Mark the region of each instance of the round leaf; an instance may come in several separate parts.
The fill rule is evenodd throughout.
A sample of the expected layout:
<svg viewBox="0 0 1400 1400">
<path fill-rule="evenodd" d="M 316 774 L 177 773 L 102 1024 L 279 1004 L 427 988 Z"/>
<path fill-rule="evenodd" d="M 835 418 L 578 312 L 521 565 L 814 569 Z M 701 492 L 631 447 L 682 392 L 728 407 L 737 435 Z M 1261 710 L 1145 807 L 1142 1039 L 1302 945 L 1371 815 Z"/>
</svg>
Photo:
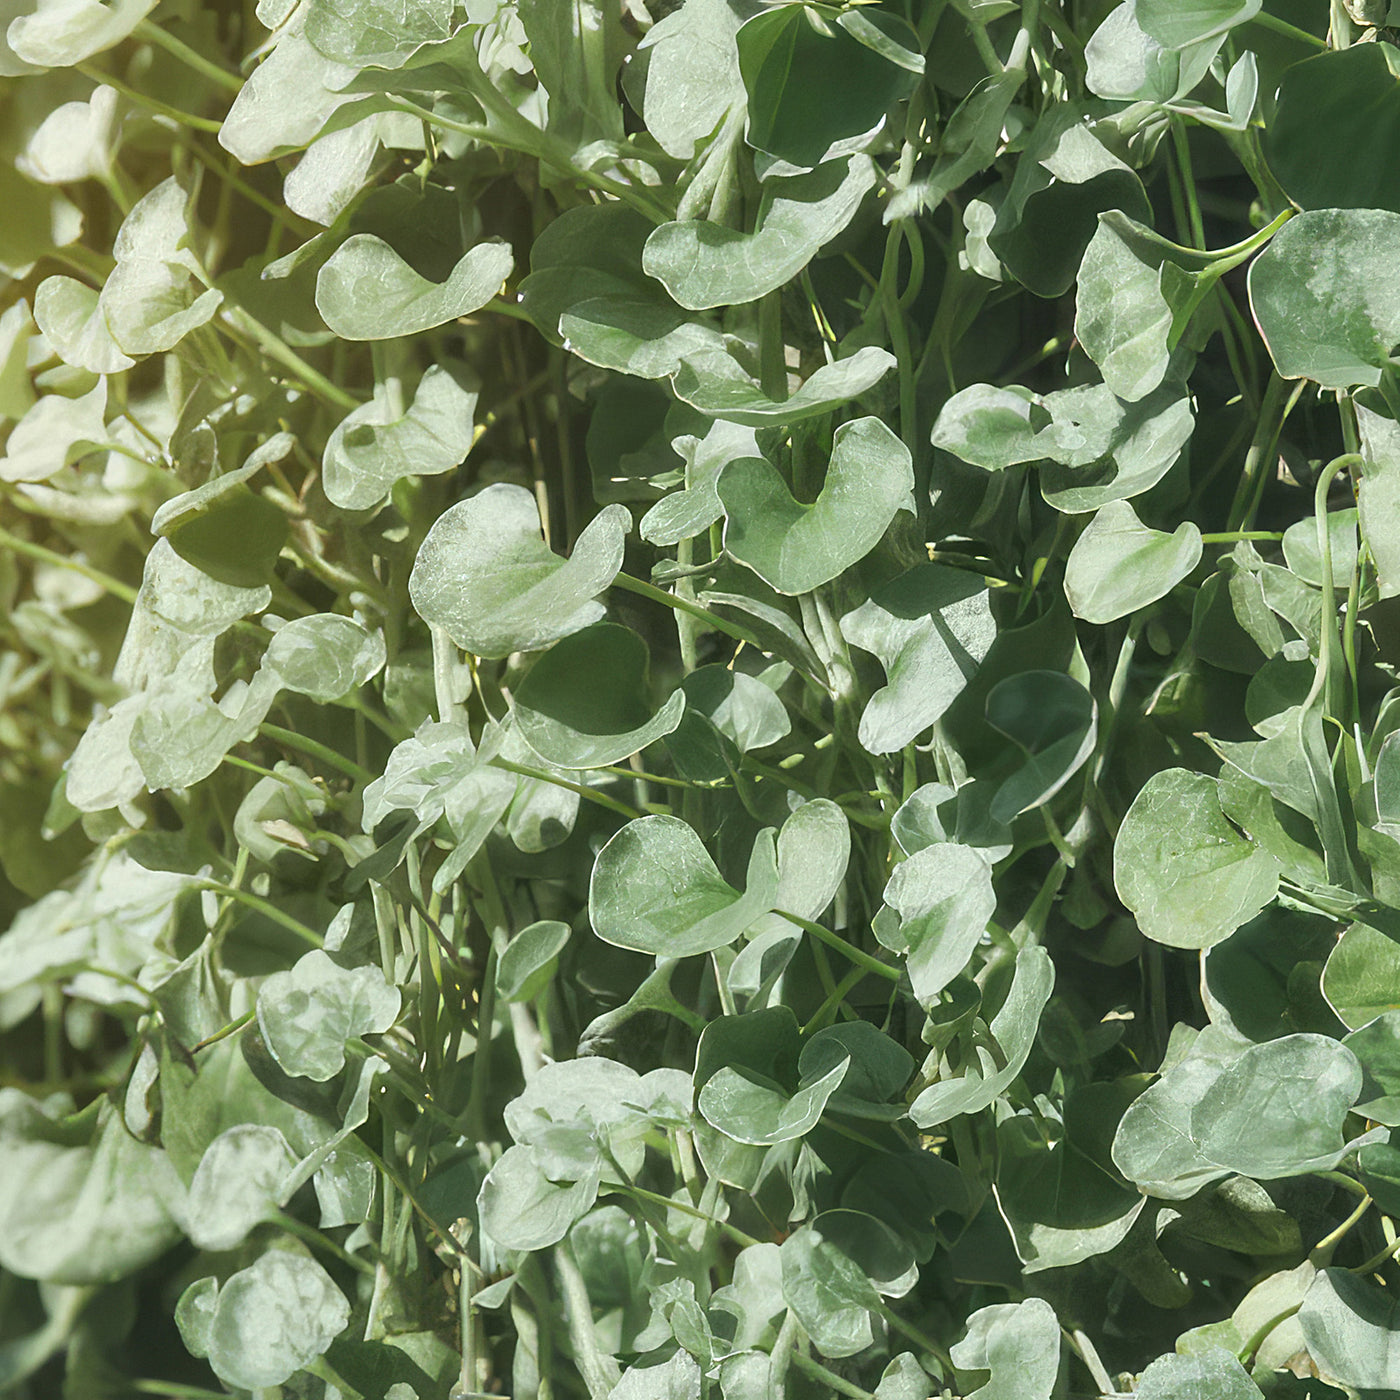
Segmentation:
<svg viewBox="0 0 1400 1400">
<path fill-rule="evenodd" d="M 496 973 L 497 994 L 508 1002 L 526 1002 L 539 995 L 553 975 L 559 954 L 567 943 L 571 931 L 568 925 L 559 921 L 543 920 L 532 924 L 521 930 L 511 939 L 497 962 Z"/>
<path fill-rule="evenodd" d="M 1400 214 L 1379 209 L 1329 209 L 1304 212 L 1288 222 L 1249 269 L 1249 293 L 1255 319 L 1280 375 L 1286 378 L 1311 378 L 1326 388 L 1378 387 L 1393 348 L 1400 342 L 1400 284 L 1390 273 L 1400 255 Z"/>
<path fill-rule="evenodd" d="M 1271 902 L 1278 890 L 1279 866 L 1275 858 L 1238 833 L 1221 814 L 1215 779 L 1175 767 L 1152 775 L 1128 810 L 1114 846 L 1114 879 L 1119 895 L 1136 916 L 1143 933 L 1160 943 L 1180 948 L 1207 948 L 1222 941 Z"/>
<path fill-rule="evenodd" d="M 221 1380 L 230 1385 L 252 1390 L 280 1385 L 322 1354 L 350 1322 L 349 1304 L 325 1270 L 309 1256 L 273 1248 L 259 1257 L 253 1265 L 234 1274 L 219 1290 L 205 1337 L 209 1362 Z"/>
</svg>

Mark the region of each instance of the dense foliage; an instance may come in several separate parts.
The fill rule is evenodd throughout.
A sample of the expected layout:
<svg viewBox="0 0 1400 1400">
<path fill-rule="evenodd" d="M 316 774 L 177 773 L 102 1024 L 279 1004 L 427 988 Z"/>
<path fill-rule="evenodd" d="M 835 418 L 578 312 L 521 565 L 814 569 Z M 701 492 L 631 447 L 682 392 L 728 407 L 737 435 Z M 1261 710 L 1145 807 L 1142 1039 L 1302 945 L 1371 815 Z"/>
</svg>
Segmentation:
<svg viewBox="0 0 1400 1400">
<path fill-rule="evenodd" d="M 680 0 L 9 0 L 0 29 L 0 637 L 0 1390 L 31 1398 L 235 1394 L 355 1400 L 708 1400 L 1386 1397 L 1400 1385 L 1400 283 L 1400 50 L 1373 0 L 961 0 L 842 5 Z"/>
</svg>

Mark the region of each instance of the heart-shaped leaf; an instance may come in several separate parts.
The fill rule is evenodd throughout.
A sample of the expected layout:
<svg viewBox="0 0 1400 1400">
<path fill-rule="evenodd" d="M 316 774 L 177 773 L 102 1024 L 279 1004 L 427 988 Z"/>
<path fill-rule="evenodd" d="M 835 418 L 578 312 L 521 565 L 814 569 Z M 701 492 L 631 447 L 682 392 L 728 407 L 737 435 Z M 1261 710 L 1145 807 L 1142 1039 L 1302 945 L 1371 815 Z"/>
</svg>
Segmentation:
<svg viewBox="0 0 1400 1400">
<path fill-rule="evenodd" d="M 414 607 L 427 623 L 443 627 L 455 643 L 477 656 L 503 657 L 517 650 L 537 650 L 600 619 L 604 609 L 593 599 L 608 587 L 621 569 L 624 537 L 631 523 L 626 507 L 609 505 L 583 529 L 567 562 L 553 553 L 541 538 L 538 510 L 534 497 L 523 487 L 497 482 L 441 514 L 427 534 L 410 577 L 409 590 Z"/>
<path fill-rule="evenodd" d="M 805 267 L 822 247 L 847 226 L 876 181 L 875 167 L 868 157 L 855 156 L 844 162 L 832 162 L 808 174 L 766 181 L 756 232 L 747 235 L 724 225 L 702 221 L 672 222 L 661 225 L 647 238 L 642 265 L 648 275 L 659 280 L 679 305 L 695 310 L 748 303 L 783 285 Z"/>
<path fill-rule="evenodd" d="M 480 243 L 462 256 L 442 283 L 430 281 L 418 273 L 386 242 L 374 234 L 358 233 L 349 237 L 321 267 L 316 280 L 316 306 L 328 326 L 344 340 L 381 340 L 428 330 L 480 309 L 496 294 L 515 264 L 509 245 L 499 242 Z"/>
<path fill-rule="evenodd" d="M 613 623 L 597 623 L 564 639 L 539 659 L 516 690 L 512 710 L 520 735 L 545 762 L 566 769 L 585 769 L 617 763 L 677 729 L 685 709 L 685 693 L 678 688 L 655 713 L 647 704 L 649 654 L 644 640 L 629 629 Z"/>
<path fill-rule="evenodd" d="M 808 592 L 832 579 L 865 556 L 878 543 L 899 509 L 912 509 L 913 471 L 909 449 L 876 418 L 862 418 L 837 429 L 825 481 L 816 501 L 811 506 L 796 501 L 779 471 L 763 458 L 745 458 L 730 463 L 720 471 L 717 490 L 726 514 L 725 545 L 729 552 L 781 593 L 792 595 Z"/>
<path fill-rule="evenodd" d="M 966 685 L 990 647 L 996 632 L 990 608 L 990 591 L 977 575 L 938 564 L 918 565 L 874 591 L 868 601 L 841 619 L 841 633 L 851 644 L 878 656 L 884 668 L 888 684 L 873 693 L 860 719 L 859 740 L 871 754 L 893 753 L 915 740 L 938 719 Z"/>
<path fill-rule="evenodd" d="M 1106 624 L 1135 612 L 1162 598 L 1192 573 L 1202 557 L 1203 545 L 1199 527 L 1185 520 L 1171 534 L 1144 526 L 1127 500 L 1104 505 L 1073 546 L 1066 564 L 1064 591 L 1076 616 L 1093 623 Z"/>
<path fill-rule="evenodd" d="M 727 946 L 737 940 L 750 925 L 774 906 L 779 882 L 775 843 L 771 831 L 759 834 L 750 857 L 746 890 L 742 894 L 725 882 L 693 828 L 679 818 L 657 815 L 629 822 L 599 851 L 590 881 L 589 910 L 594 932 L 608 944 L 671 958 L 686 957 Z"/>
<path fill-rule="evenodd" d="M 817 1125 L 827 1102 L 843 1080 L 849 1063 L 845 1058 L 832 1069 L 790 1095 L 728 1066 L 720 1069 L 701 1089 L 697 1102 L 700 1113 L 714 1128 L 736 1141 L 766 1147 L 804 1137 Z"/>
</svg>

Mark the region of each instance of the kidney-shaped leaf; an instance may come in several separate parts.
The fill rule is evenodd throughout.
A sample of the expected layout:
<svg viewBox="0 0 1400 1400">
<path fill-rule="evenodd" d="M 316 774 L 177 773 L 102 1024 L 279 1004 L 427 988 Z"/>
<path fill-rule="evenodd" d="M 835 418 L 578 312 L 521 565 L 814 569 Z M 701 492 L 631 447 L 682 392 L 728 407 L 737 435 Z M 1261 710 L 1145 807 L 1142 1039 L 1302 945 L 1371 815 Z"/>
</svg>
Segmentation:
<svg viewBox="0 0 1400 1400">
<path fill-rule="evenodd" d="M 816 1126 L 827 1103 L 844 1078 L 849 1062 L 843 1058 L 836 1066 L 791 1095 L 740 1070 L 725 1066 L 710 1078 L 699 1093 L 697 1104 L 702 1117 L 720 1132 L 738 1142 L 766 1146 L 802 1138 Z"/>
<path fill-rule="evenodd" d="M 1144 526 L 1128 501 L 1116 501 L 1103 506 L 1073 546 L 1066 564 L 1065 591 L 1075 615 L 1094 624 L 1105 624 L 1131 614 L 1164 596 L 1193 571 L 1202 557 L 1203 545 L 1199 527 L 1185 520 L 1171 534 Z"/>
<path fill-rule="evenodd" d="M 350 1306 L 328 1273 L 309 1255 L 271 1248 L 249 1267 L 232 1275 L 213 1297 L 201 1297 L 202 1324 L 197 1342 L 215 1372 L 227 1384 L 252 1391 L 280 1385 L 324 1353 L 349 1322 Z M 208 1293 L 209 1279 L 190 1286 Z M 196 1339 L 185 1331 L 187 1346 Z"/>
<path fill-rule="evenodd" d="M 512 710 L 520 735 L 545 762 L 565 769 L 585 769 L 616 763 L 677 729 L 685 709 L 685 693 L 678 688 L 655 713 L 646 704 L 649 657 L 645 641 L 630 629 L 613 623 L 597 623 L 560 641 L 538 661 L 516 690 Z"/>
<path fill-rule="evenodd" d="M 1215 779 L 1175 767 L 1152 775 L 1126 813 L 1114 846 L 1114 879 L 1119 895 L 1136 916 L 1141 930 L 1155 941 L 1180 948 L 1207 948 L 1222 941 L 1266 907 L 1278 892 L 1278 860 L 1235 830 L 1221 812 Z"/>
<path fill-rule="evenodd" d="M 1060 1356 L 1060 1327 L 1054 1309 L 1042 1298 L 1030 1297 L 1018 1303 L 998 1304 L 980 1309 L 969 1317 L 967 1335 L 950 1349 L 951 1360 L 961 1370 L 991 1372 L 987 1383 L 970 1392 L 967 1400 L 1049 1400 L 1058 1373 Z"/>
<path fill-rule="evenodd" d="M 1362 1070 L 1354 1055 L 1337 1041 L 1322 1035 L 1294 1034 L 1248 1047 L 1237 1058 L 1189 1057 L 1173 1067 L 1126 1110 L 1114 1141 L 1112 1159 L 1125 1176 L 1150 1194 L 1169 1199 L 1185 1199 L 1208 1182 L 1233 1174 L 1266 1181 L 1333 1168 L 1349 1148 L 1342 1138 L 1344 1121 L 1362 1088 Z"/>
<path fill-rule="evenodd" d="M 1330 1268 L 1319 1272 L 1303 1301 L 1298 1318 L 1309 1350 L 1324 1374 L 1363 1392 L 1392 1393 L 1400 1389 L 1400 1346 L 1395 1345 L 1400 1332 L 1400 1300 L 1346 1269 Z"/>
<path fill-rule="evenodd" d="M 442 283 L 432 282 L 420 275 L 388 244 L 374 234 L 362 233 L 349 237 L 323 265 L 317 275 L 315 300 L 318 311 L 334 333 L 346 340 L 377 340 L 419 333 L 478 310 L 495 295 L 514 266 L 510 246 L 497 241 L 479 244 L 463 255 Z"/>
<path fill-rule="evenodd" d="M 1391 275 L 1400 253 L 1400 214 L 1381 209 L 1329 209 L 1304 212 L 1288 222 L 1249 269 L 1249 293 L 1255 319 L 1280 375 L 1286 378 L 1309 378 L 1328 388 L 1376 387 L 1400 338 L 1400 283 Z"/>
<path fill-rule="evenodd" d="M 851 356 L 819 367 L 789 398 L 772 400 L 726 349 L 684 354 L 671 382 L 677 396 L 704 414 L 755 427 L 795 423 L 804 419 L 825 414 L 866 392 L 897 364 L 891 353 L 877 346 L 864 346 Z"/>
<path fill-rule="evenodd" d="M 537 650 L 601 618 L 603 610 L 595 598 L 612 583 L 622 565 L 624 538 L 631 522 L 627 509 L 619 504 L 606 507 L 582 532 L 568 561 L 554 554 L 541 538 L 538 506 L 527 488 L 497 482 L 445 511 L 428 531 L 410 577 L 409 592 L 416 611 L 430 624 L 443 627 L 457 644 L 477 656 L 502 658 L 517 650 Z"/>
<path fill-rule="evenodd" d="M 249 1123 L 228 1128 L 208 1145 L 190 1184 L 187 1208 L 187 1234 L 198 1248 L 217 1251 L 237 1246 L 257 1223 L 273 1216 L 281 1203 L 280 1188 L 296 1161 L 284 1135 L 275 1126 Z"/>
<path fill-rule="evenodd" d="M 730 554 L 783 594 L 798 595 L 828 582 L 874 549 L 900 508 L 912 508 L 913 473 L 910 452 L 878 418 L 866 417 L 838 427 L 824 485 L 811 506 L 798 502 L 775 467 L 762 458 L 742 458 L 729 463 L 720 472 L 717 489 L 726 514 L 725 545 Z"/>
<path fill-rule="evenodd" d="M 708 952 L 735 942 L 749 925 L 772 908 L 779 884 L 775 843 L 771 831 L 759 833 L 750 858 L 746 891 L 742 895 L 725 882 L 693 828 L 679 818 L 657 814 L 629 822 L 599 851 L 590 881 L 589 908 L 593 929 L 602 940 L 617 947 L 673 958 Z"/>
<path fill-rule="evenodd" d="M 378 967 L 343 968 L 321 950 L 315 949 L 303 956 L 292 970 L 269 975 L 258 990 L 257 1021 L 270 1053 L 286 1073 L 319 1081 L 331 1079 L 344 1065 L 346 1042 L 356 1037 L 388 1030 L 398 1015 L 401 997 L 397 988 L 388 984 Z"/>
<path fill-rule="evenodd" d="M 860 719 L 859 740 L 871 754 L 895 753 L 927 730 L 959 695 L 991 646 L 997 630 L 991 614 L 989 589 L 978 575 L 933 563 L 918 565 L 876 590 L 868 601 L 841 619 L 841 630 L 848 642 L 879 657 L 888 683 L 872 695 Z"/>
<path fill-rule="evenodd" d="M 855 156 L 844 162 L 833 162 L 807 174 L 766 181 L 757 231 L 748 235 L 721 224 L 698 220 L 662 224 L 649 236 L 642 256 L 645 273 L 661 281 L 678 305 L 693 310 L 751 303 L 795 277 L 812 259 L 820 248 L 845 228 L 876 181 L 875 167 L 867 156 Z"/>
<path fill-rule="evenodd" d="M 953 843 L 934 843 L 897 866 L 885 890 L 885 900 L 900 916 L 899 935 L 908 946 L 907 968 L 916 998 L 927 1007 L 966 965 L 997 907 L 990 867 L 979 850 Z"/>
<path fill-rule="evenodd" d="M 496 986 L 498 995 L 508 1002 L 525 1002 L 538 995 L 548 983 L 554 972 L 559 954 L 567 943 L 571 931 L 569 925 L 555 920 L 541 920 L 521 930 L 511 939 L 498 961 L 496 971 Z"/>
<path fill-rule="evenodd" d="M 322 483 L 328 500 L 345 510 L 362 510 L 379 504 L 398 480 L 411 475 L 435 475 L 452 470 L 463 460 L 472 445 L 477 394 L 448 368 L 434 364 L 424 373 L 410 406 L 396 419 L 387 393 L 377 386 L 374 399 L 351 412 L 330 434 L 323 458 Z"/>
</svg>

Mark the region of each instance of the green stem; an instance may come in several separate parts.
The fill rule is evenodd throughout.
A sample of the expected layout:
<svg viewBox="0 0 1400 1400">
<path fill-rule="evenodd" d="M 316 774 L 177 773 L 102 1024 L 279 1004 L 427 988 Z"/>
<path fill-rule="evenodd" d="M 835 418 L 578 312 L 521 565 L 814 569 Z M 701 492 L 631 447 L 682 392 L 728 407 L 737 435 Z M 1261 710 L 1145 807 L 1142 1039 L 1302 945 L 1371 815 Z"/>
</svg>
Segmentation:
<svg viewBox="0 0 1400 1400">
<path fill-rule="evenodd" d="M 631 819 L 643 816 L 643 812 L 601 792 L 544 770 L 520 764 L 497 756 L 490 760 L 492 765 L 513 773 L 557 786 L 574 792 L 586 799 Z"/>
<path fill-rule="evenodd" d="M 571 1246 L 567 1240 L 554 1247 L 555 1265 L 565 1300 L 570 1337 L 573 1343 L 576 1363 L 592 1400 L 606 1400 L 620 1380 L 620 1372 L 616 1360 L 599 1347 L 587 1287 Z"/>
<path fill-rule="evenodd" d="M 183 128 L 218 134 L 222 125 L 219 121 L 198 116 L 175 108 L 135 89 L 88 61 L 74 65 L 75 69 L 95 83 L 110 87 L 135 105 L 175 121 Z"/>
<path fill-rule="evenodd" d="M 242 307 L 226 305 L 225 316 L 229 325 L 249 336 L 268 357 L 277 362 L 300 379 L 305 386 L 318 394 L 329 403 L 349 412 L 360 406 L 360 401 L 340 388 L 299 356 L 276 335 Z"/>
<path fill-rule="evenodd" d="M 1259 530 L 1238 530 L 1203 533 L 1201 539 L 1203 544 L 1219 544 L 1258 540 L 1263 541 L 1280 541 L 1283 537 L 1282 532 Z"/>
<path fill-rule="evenodd" d="M 1327 503 L 1327 496 L 1332 482 L 1339 473 L 1353 467 L 1364 467 L 1364 459 L 1358 454 L 1346 453 L 1332 460 L 1319 472 L 1314 492 L 1314 512 L 1323 579 L 1322 594 L 1322 616 L 1320 620 L 1320 655 L 1313 682 L 1303 707 L 1306 712 L 1321 696 L 1325 714 L 1334 715 L 1338 713 L 1332 702 L 1332 672 L 1337 644 L 1336 629 L 1336 604 Z"/>
<path fill-rule="evenodd" d="M 782 290 L 776 289 L 765 296 L 760 303 L 759 322 L 760 354 L 760 381 L 763 392 L 773 401 L 782 403 L 787 397 L 787 372 L 782 322 Z"/>
<path fill-rule="evenodd" d="M 253 1021 L 256 1011 L 249 1011 L 211 1035 L 195 1044 L 191 1049 L 191 1053 L 196 1053 L 235 1034 Z"/>
<path fill-rule="evenodd" d="M 323 937 L 270 901 L 250 892 L 214 880 L 200 880 L 192 887 L 213 892 L 234 900 L 262 914 L 316 948 L 323 947 Z"/>
<path fill-rule="evenodd" d="M 634 1196 L 638 1199 L 664 1207 L 706 1222 L 744 1248 L 760 1243 L 759 1240 L 725 1221 L 720 1220 L 696 1207 L 629 1183 L 624 1185 L 615 1185 L 610 1188 Z"/>
<path fill-rule="evenodd" d="M 1302 1302 L 1292 1305 L 1270 1318 L 1255 1331 L 1237 1354 L 1240 1361 L 1248 1365 L 1263 1343 L 1276 1328 L 1299 1312 Z"/>
<path fill-rule="evenodd" d="M 135 28 L 134 36 L 162 48 L 185 65 L 235 96 L 241 92 L 244 83 L 237 75 L 208 59 L 180 40 L 148 19 L 142 19 Z"/>
<path fill-rule="evenodd" d="M 1330 1262 L 1337 1246 L 1340 1242 L 1363 1217 L 1372 1204 L 1372 1198 L 1367 1193 L 1360 1200 L 1348 1217 L 1318 1243 L 1310 1253 L 1309 1259 L 1317 1268 L 1325 1268 Z"/>
<path fill-rule="evenodd" d="M 274 1222 L 277 1226 L 315 1249 L 324 1250 L 355 1270 L 373 1276 L 376 1267 L 368 1261 L 351 1254 L 320 1231 L 293 1216 L 282 1213 L 275 1217 Z"/>
<path fill-rule="evenodd" d="M 902 975 L 899 969 L 890 966 L 851 944 L 834 932 L 815 922 L 781 909 L 775 909 L 774 913 L 801 928 L 843 955 L 851 962 L 869 972 L 891 981 L 899 981 Z"/>
<path fill-rule="evenodd" d="M 1262 10 L 1251 18 L 1250 23 L 1254 23 L 1309 46 L 1325 51 L 1329 48 L 1326 40 Z"/>
<path fill-rule="evenodd" d="M 1363 1277 L 1375 1272 L 1386 1262 L 1400 1252 L 1400 1237 L 1397 1237 L 1361 1265 L 1356 1266 L 1350 1271 Z"/>
<path fill-rule="evenodd" d="M 375 774 L 320 742 L 269 722 L 263 722 L 258 731 L 269 739 L 314 758 L 357 783 L 367 784 L 375 780 Z"/>
<path fill-rule="evenodd" d="M 17 554 L 76 573 L 99 585 L 108 593 L 129 605 L 134 604 L 138 593 L 136 589 L 93 567 L 71 557 L 63 555 L 15 535 L 0 526 L 0 546 L 8 547 Z"/>
<path fill-rule="evenodd" d="M 1285 419 L 1302 386 L 1303 381 L 1293 388 L 1274 369 L 1270 376 L 1242 473 L 1229 513 L 1227 523 L 1231 531 L 1246 529 L 1257 508 Z"/>
<path fill-rule="evenodd" d="M 795 1349 L 790 1352 L 791 1365 L 814 1379 L 819 1381 L 833 1391 L 852 1400 L 874 1400 L 872 1394 L 830 1370 L 813 1359 Z"/>
<path fill-rule="evenodd" d="M 652 600 L 674 610 L 686 612 L 704 620 L 708 626 L 737 640 L 745 642 L 761 651 L 765 650 L 756 635 L 740 625 L 727 621 L 703 606 L 662 590 L 649 583 L 624 573 L 619 573 L 612 582 L 614 586 Z"/>
</svg>

